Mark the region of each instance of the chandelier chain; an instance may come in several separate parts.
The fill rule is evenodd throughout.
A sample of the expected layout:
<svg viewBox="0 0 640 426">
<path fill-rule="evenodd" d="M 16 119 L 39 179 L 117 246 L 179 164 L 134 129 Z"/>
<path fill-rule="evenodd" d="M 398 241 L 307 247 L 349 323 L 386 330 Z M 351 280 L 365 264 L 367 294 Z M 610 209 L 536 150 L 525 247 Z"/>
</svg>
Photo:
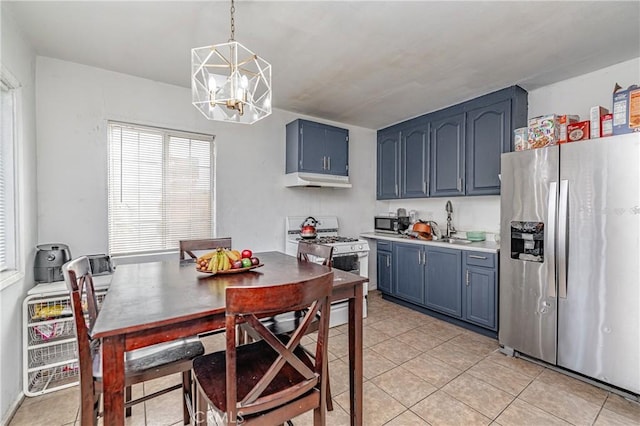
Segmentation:
<svg viewBox="0 0 640 426">
<path fill-rule="evenodd" d="M 231 20 L 231 36 L 230 41 L 234 41 L 235 39 L 235 21 L 234 17 L 235 11 L 235 4 L 234 0 L 231 0 L 231 6 L 230 10 Z"/>
</svg>

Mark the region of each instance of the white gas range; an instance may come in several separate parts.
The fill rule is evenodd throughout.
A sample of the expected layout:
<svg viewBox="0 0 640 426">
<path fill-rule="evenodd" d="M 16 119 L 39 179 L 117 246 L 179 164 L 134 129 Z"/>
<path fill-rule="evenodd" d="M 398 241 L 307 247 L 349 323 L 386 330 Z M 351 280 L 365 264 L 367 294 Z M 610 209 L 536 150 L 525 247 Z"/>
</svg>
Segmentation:
<svg viewBox="0 0 640 426">
<path fill-rule="evenodd" d="M 352 272 L 368 278 L 368 267 L 369 245 L 367 241 L 362 239 L 339 236 L 338 218 L 334 216 L 313 216 L 317 223 L 315 227 L 317 236 L 315 239 L 305 239 L 305 241 L 334 247 L 332 262 L 334 268 Z M 298 243 L 301 239 L 301 226 L 308 217 L 296 216 L 287 216 L 286 221 L 286 242 L 285 253 L 296 257 Z M 332 303 L 330 322 L 331 327 L 347 323 L 348 319 L 348 305 L 346 300 Z M 365 299 L 363 305 L 363 317 L 366 317 L 367 311 L 366 298 L 368 287 L 366 282 L 363 290 Z M 320 263 L 325 259 L 316 259 Z"/>
</svg>

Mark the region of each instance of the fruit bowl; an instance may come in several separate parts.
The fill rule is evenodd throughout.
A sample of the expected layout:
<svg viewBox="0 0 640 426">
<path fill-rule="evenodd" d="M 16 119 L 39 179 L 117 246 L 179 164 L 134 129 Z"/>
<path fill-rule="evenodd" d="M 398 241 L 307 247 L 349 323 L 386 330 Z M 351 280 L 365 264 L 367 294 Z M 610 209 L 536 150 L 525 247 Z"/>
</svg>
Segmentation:
<svg viewBox="0 0 640 426">
<path fill-rule="evenodd" d="M 212 275 L 223 274 L 230 274 L 246 272 L 250 270 L 258 268 L 264 266 L 262 263 L 257 265 L 253 265 L 249 267 L 233 269 L 213 271 L 202 270 L 197 268 L 195 269 L 199 272 L 204 273 Z"/>
</svg>

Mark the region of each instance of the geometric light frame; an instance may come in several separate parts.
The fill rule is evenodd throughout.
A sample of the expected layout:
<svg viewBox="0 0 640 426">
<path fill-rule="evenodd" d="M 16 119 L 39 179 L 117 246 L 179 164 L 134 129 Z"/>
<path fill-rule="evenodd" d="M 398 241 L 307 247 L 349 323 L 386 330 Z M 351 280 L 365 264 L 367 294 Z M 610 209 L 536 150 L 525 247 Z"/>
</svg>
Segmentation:
<svg viewBox="0 0 640 426">
<path fill-rule="evenodd" d="M 252 124 L 271 114 L 272 108 L 271 65 L 240 43 L 232 40 L 226 43 L 192 49 L 191 55 L 192 93 L 192 103 L 208 119 L 221 121 Z"/>
</svg>

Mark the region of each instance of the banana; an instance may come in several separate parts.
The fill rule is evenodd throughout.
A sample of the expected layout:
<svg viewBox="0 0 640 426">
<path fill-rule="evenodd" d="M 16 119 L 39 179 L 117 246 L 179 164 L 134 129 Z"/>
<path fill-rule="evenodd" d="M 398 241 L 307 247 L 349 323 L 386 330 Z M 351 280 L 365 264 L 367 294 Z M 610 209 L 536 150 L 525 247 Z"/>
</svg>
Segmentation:
<svg viewBox="0 0 640 426">
<path fill-rule="evenodd" d="M 208 271 L 213 272 L 215 272 L 214 273 L 218 271 L 218 267 L 217 258 L 213 257 L 212 256 L 209 261 Z"/>
<path fill-rule="evenodd" d="M 231 252 L 235 255 L 236 259 L 234 260 L 241 260 L 242 257 L 240 252 L 237 250 L 231 250 Z"/>
<path fill-rule="evenodd" d="M 219 251 L 217 254 L 218 264 L 218 270 L 223 270 L 224 272 L 224 261 L 226 258 L 226 256 L 223 251 Z"/>
<path fill-rule="evenodd" d="M 225 271 L 231 269 L 231 264 L 230 260 L 227 255 L 223 253 L 224 267 L 224 269 Z"/>
<path fill-rule="evenodd" d="M 198 258 L 199 262 L 201 260 L 208 260 L 212 258 L 217 252 L 215 251 L 213 251 L 202 255 Z"/>
<path fill-rule="evenodd" d="M 231 262 L 233 262 L 239 260 L 240 260 L 240 256 L 237 253 L 237 251 L 231 250 L 225 250 L 225 253 Z"/>
</svg>

